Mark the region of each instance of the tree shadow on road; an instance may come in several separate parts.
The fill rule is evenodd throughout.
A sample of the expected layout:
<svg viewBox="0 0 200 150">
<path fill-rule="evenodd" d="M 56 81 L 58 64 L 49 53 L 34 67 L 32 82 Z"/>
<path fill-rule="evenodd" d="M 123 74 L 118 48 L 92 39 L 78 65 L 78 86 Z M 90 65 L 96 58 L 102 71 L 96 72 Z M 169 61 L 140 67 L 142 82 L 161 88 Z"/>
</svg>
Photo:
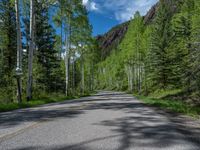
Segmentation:
<svg viewBox="0 0 200 150">
<path fill-rule="evenodd" d="M 2 113 L 0 113 L 0 129 L 10 128 L 14 126 L 19 125 L 25 122 L 45 121 L 51 120 L 57 118 L 71 118 L 76 117 L 81 114 L 83 114 L 85 109 L 78 108 L 71 110 L 68 106 L 67 108 L 67 104 L 78 104 L 76 105 L 87 103 L 108 101 L 109 100 L 107 96 L 111 94 L 107 93 L 102 95 L 102 94 L 91 97 L 85 97 L 78 100 L 68 101 L 55 103 L 44 105 L 46 107 L 50 107 L 49 109 L 43 108 L 43 106 L 37 107 L 37 109 L 31 108 L 26 109 L 22 109 L 14 111 Z M 63 105 L 66 104 L 66 107 L 56 108 L 50 108 L 52 107 L 50 106 L 59 105 Z M 116 93 L 115 96 L 124 96 L 123 93 Z"/>
<path fill-rule="evenodd" d="M 9 128 L 14 126 L 19 125 L 25 122 L 31 122 L 50 121 L 57 118 L 71 118 L 76 117 L 79 115 L 84 113 L 83 111 L 79 110 L 71 110 L 60 108 L 61 109 L 44 110 L 46 109 L 36 110 L 32 109 L 28 110 L 21 110 L 16 113 L 12 112 L 12 114 L 1 114 L 0 117 L 0 130 L 2 129 Z"/>
</svg>

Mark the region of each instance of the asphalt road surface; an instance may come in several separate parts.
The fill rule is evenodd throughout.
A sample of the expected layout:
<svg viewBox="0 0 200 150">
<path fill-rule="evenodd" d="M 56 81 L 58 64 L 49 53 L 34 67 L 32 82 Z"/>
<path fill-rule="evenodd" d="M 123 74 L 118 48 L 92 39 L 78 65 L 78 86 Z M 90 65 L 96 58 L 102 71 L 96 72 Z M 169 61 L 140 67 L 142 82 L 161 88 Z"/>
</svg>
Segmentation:
<svg viewBox="0 0 200 150">
<path fill-rule="evenodd" d="M 82 98 L 77 100 L 45 105 L 35 108 L 23 109 L 4 113 L 0 113 L 0 150 L 80 150 L 200 150 L 200 125 L 198 120 L 194 120 L 177 114 L 168 113 L 153 107 L 150 107 L 142 103 L 130 95 L 118 92 L 100 92 L 94 96 Z"/>
</svg>

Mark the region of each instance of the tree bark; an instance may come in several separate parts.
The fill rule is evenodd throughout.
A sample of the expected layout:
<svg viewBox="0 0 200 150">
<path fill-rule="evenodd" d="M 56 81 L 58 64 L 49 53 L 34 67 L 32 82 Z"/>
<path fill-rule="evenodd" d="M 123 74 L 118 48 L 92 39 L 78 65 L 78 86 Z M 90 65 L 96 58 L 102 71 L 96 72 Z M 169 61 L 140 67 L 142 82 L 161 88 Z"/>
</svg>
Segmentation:
<svg viewBox="0 0 200 150">
<path fill-rule="evenodd" d="M 67 97 L 68 95 L 68 91 L 69 77 L 69 54 L 67 50 L 65 53 L 65 67 L 66 77 L 65 78 L 66 82 L 66 86 L 65 93 Z"/>
<path fill-rule="evenodd" d="M 94 88 L 94 63 L 92 63 L 92 80 L 91 89 L 93 92 Z"/>
<path fill-rule="evenodd" d="M 17 66 L 16 70 L 17 76 L 17 95 L 18 103 L 21 103 L 22 101 L 22 83 L 21 79 L 22 67 L 22 49 L 21 34 L 20 20 L 19 9 L 19 0 L 15 0 L 15 6 L 16 14 L 16 18 L 17 34 Z"/>
<path fill-rule="evenodd" d="M 34 22 L 35 18 L 34 5 L 34 0 L 30 0 L 30 44 L 29 49 L 28 64 L 28 75 L 27 90 L 27 101 L 31 100 L 32 98 L 32 86 L 33 74 L 32 76 L 33 68 L 33 59 L 34 43 L 34 31 L 35 27 L 34 29 L 35 24 Z"/>
<path fill-rule="evenodd" d="M 69 94 L 69 77 L 70 73 L 69 75 L 70 60 L 70 56 L 71 42 L 71 38 L 70 40 L 71 36 L 71 28 L 70 15 L 69 17 L 68 32 L 66 32 L 66 43 L 65 58 L 65 70 L 66 76 L 65 78 L 66 82 L 65 80 L 66 84 L 66 86 L 65 93 L 67 97 Z"/>
<path fill-rule="evenodd" d="M 76 63 L 75 58 L 75 54 L 73 54 L 73 58 L 72 71 L 72 86 L 73 94 L 75 94 L 75 67 Z"/>
<path fill-rule="evenodd" d="M 85 90 L 84 87 L 85 89 L 84 85 L 85 87 L 84 83 L 85 85 L 84 80 L 85 80 L 84 77 L 84 58 L 82 53 L 81 58 L 81 87 L 82 93 L 83 95 Z"/>
</svg>

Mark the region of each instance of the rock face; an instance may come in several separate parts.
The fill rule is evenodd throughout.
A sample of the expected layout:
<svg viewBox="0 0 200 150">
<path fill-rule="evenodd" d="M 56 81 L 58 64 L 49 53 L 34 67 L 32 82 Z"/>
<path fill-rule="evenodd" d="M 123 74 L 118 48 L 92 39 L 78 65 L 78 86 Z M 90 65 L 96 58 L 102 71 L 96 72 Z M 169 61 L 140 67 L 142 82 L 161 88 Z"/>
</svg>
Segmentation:
<svg viewBox="0 0 200 150">
<path fill-rule="evenodd" d="M 113 49 L 117 48 L 117 47 L 121 41 L 124 37 L 124 36 L 126 33 L 128 28 L 129 22 L 125 22 L 125 23 L 119 25 L 113 28 L 108 32 L 103 35 L 100 35 L 96 37 L 98 43 L 101 50 L 101 59 L 103 60 L 108 56 L 109 56 L 112 50 Z"/>
<path fill-rule="evenodd" d="M 158 3 L 154 5 L 148 12 L 144 17 L 144 23 L 147 24 L 151 23 L 153 20 L 155 18 L 158 7 L 159 4 Z"/>
<path fill-rule="evenodd" d="M 153 6 L 144 17 L 144 22 L 145 24 L 149 24 L 153 21 L 156 16 L 159 6 L 159 2 Z M 181 2 L 182 3 L 183 0 L 175 0 L 177 1 L 171 0 L 161 0 L 169 7 L 172 14 L 176 13 L 176 12 L 178 9 L 177 4 L 178 6 Z"/>
</svg>

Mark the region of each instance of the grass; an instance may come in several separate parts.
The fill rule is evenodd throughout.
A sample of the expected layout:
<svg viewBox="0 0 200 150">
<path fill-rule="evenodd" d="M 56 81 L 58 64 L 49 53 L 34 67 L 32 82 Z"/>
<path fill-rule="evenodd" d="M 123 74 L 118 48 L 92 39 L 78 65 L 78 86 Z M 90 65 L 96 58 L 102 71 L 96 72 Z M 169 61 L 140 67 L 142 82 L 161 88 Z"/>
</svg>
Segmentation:
<svg viewBox="0 0 200 150">
<path fill-rule="evenodd" d="M 0 112 L 3 112 L 10 111 L 22 108 L 29 108 L 42 105 L 51 103 L 60 102 L 67 100 L 70 100 L 78 98 L 83 97 L 89 96 L 89 94 L 81 96 L 55 96 L 55 95 L 50 97 L 49 95 L 49 97 L 45 97 L 37 99 L 34 99 L 28 102 L 22 102 L 21 104 L 15 103 L 10 103 L 6 104 L 4 103 L 0 103 Z"/>
<path fill-rule="evenodd" d="M 191 116 L 195 118 L 200 118 L 200 107 L 194 106 L 192 106 L 181 101 L 169 100 L 159 99 L 150 97 L 140 96 L 135 96 L 140 100 L 141 100 L 145 103 L 149 105 L 154 106 L 165 109 L 175 112 L 180 113 Z"/>
<path fill-rule="evenodd" d="M 169 96 L 174 95 L 176 95 L 182 92 L 182 89 L 175 89 L 171 90 L 158 90 L 153 93 L 150 94 L 149 97 L 157 99 L 162 99 Z"/>
</svg>

